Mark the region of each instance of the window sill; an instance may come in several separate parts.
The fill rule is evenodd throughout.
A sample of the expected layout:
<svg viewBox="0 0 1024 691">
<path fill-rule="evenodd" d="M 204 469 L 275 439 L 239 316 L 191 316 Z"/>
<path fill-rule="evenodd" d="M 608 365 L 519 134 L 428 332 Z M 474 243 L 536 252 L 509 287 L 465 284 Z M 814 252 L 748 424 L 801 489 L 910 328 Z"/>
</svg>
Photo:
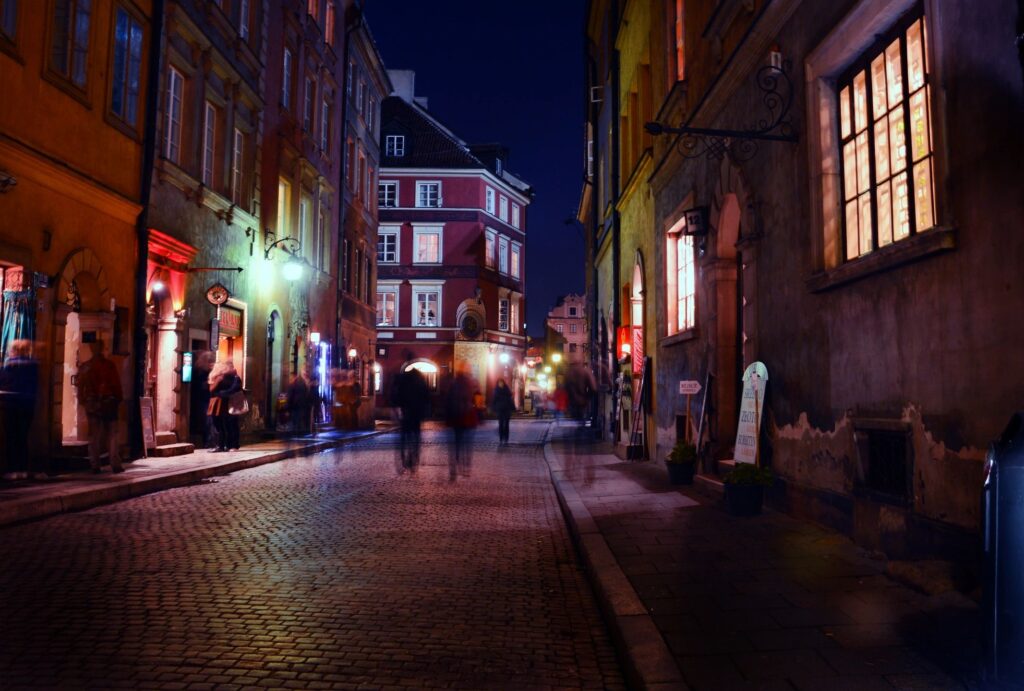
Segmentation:
<svg viewBox="0 0 1024 691">
<path fill-rule="evenodd" d="M 699 335 L 697 327 L 692 327 L 665 337 L 660 340 L 659 345 L 663 347 L 667 347 L 675 345 L 697 339 Z"/>
<path fill-rule="evenodd" d="M 806 282 L 808 289 L 815 293 L 827 291 L 862 279 L 927 257 L 954 249 L 956 245 L 955 238 L 956 232 L 954 228 L 935 227 L 916 235 L 909 239 L 900 241 L 853 261 L 848 262 L 836 268 L 814 274 Z"/>
</svg>

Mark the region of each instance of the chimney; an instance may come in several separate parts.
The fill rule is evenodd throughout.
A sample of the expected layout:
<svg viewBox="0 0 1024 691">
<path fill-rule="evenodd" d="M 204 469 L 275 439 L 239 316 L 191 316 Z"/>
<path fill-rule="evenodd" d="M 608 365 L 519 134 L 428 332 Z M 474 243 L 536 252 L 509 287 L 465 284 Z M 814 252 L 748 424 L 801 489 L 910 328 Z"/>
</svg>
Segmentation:
<svg viewBox="0 0 1024 691">
<path fill-rule="evenodd" d="M 388 75 L 392 83 L 393 87 L 392 95 L 398 96 L 409 103 L 413 103 L 415 99 L 415 71 L 411 70 L 388 70 Z"/>
</svg>

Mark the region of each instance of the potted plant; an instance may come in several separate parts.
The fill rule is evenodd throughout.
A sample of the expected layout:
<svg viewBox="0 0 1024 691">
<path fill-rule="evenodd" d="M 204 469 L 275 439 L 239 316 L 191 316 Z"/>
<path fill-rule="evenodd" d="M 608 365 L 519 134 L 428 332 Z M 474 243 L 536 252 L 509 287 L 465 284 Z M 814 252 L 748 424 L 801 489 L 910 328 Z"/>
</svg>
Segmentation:
<svg viewBox="0 0 1024 691">
<path fill-rule="evenodd" d="M 676 485 L 692 484 L 696 465 L 697 453 L 694 445 L 683 441 L 678 441 L 665 460 L 671 484 Z"/>
<path fill-rule="evenodd" d="M 741 516 L 747 516 L 759 514 L 762 508 L 765 487 L 770 487 L 774 482 L 775 477 L 772 470 L 749 463 L 736 463 L 735 468 L 725 475 L 724 480 L 726 501 L 731 514 Z"/>
</svg>

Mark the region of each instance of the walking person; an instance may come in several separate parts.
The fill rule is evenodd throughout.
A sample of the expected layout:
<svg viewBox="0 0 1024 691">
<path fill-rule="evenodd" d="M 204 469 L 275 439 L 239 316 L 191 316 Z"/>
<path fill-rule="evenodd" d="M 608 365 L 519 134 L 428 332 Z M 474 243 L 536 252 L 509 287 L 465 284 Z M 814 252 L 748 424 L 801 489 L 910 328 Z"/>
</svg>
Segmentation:
<svg viewBox="0 0 1024 691">
<path fill-rule="evenodd" d="M 242 390 L 241 380 L 237 373 L 231 360 L 226 360 L 215 365 L 210 374 L 209 383 L 211 399 L 216 398 L 219 402 L 211 405 L 218 434 L 218 445 L 214 452 L 223 452 L 231 450 L 237 451 L 240 445 L 238 417 L 230 413 L 231 403 L 231 398 Z"/>
<path fill-rule="evenodd" d="M 115 364 L 104 355 L 104 343 L 100 339 L 90 344 L 93 354 L 91 359 L 81 365 L 77 374 L 79 400 L 83 402 L 87 414 L 89 433 L 89 456 L 92 473 L 101 473 L 101 448 L 106 449 L 112 472 L 119 473 L 124 471 L 120 458 L 118 445 L 117 428 L 119 410 L 123 395 L 120 377 Z"/>
<path fill-rule="evenodd" d="M 473 399 L 473 393 L 477 387 L 466 363 L 461 363 L 459 369 L 450 384 L 446 398 L 446 420 L 453 433 L 453 448 L 449 458 L 449 481 L 455 481 L 457 473 L 467 477 L 470 473 L 473 431 L 478 423 L 477 414 Z"/>
<path fill-rule="evenodd" d="M 425 377 L 418 369 L 409 366 L 412 361 L 412 353 L 406 352 L 406 361 L 395 378 L 392 388 L 392 405 L 399 409 L 400 417 L 400 463 L 399 474 L 408 471 L 415 474 L 419 464 L 420 458 L 421 424 L 427 413 L 429 398 L 429 388 Z"/>
<path fill-rule="evenodd" d="M 310 427 L 309 416 L 309 387 L 303 375 L 297 372 L 292 378 L 287 390 L 287 406 L 292 433 L 298 435 L 307 435 Z"/>
<path fill-rule="evenodd" d="M 515 407 L 512 392 L 503 378 L 499 378 L 496 383 L 492 398 L 492 407 L 498 420 L 499 445 L 507 445 L 509 439 L 510 419 Z"/>
<path fill-rule="evenodd" d="M 38 363 L 31 357 L 32 341 L 19 339 L 11 342 L 8 356 L 0 373 L 0 404 L 3 410 L 4 440 L 4 453 L 0 467 L 6 479 L 26 479 L 29 475 L 30 460 L 28 445 L 28 439 L 31 423 L 34 415 L 39 377 Z"/>
<path fill-rule="evenodd" d="M 201 449 L 208 449 L 216 447 L 212 442 L 213 430 L 213 421 L 208 412 L 210 401 L 209 376 L 215 360 L 212 350 L 199 353 L 193 371 L 190 394 L 190 426 L 192 434 L 201 436 Z"/>
</svg>

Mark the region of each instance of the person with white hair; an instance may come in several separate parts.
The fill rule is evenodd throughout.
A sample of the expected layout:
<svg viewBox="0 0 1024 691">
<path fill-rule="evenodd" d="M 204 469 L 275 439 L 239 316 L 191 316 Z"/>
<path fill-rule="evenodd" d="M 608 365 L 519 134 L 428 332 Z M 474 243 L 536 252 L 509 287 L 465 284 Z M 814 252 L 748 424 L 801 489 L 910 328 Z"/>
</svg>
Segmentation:
<svg viewBox="0 0 1024 691">
<path fill-rule="evenodd" d="M 218 445 L 214 452 L 222 452 L 232 450 L 237 451 L 240 445 L 239 423 L 236 415 L 232 415 L 229 410 L 232 396 L 242 391 L 242 383 L 231 360 L 225 360 L 214 365 L 209 377 L 209 386 L 211 394 L 210 408 L 218 430 Z"/>
</svg>

